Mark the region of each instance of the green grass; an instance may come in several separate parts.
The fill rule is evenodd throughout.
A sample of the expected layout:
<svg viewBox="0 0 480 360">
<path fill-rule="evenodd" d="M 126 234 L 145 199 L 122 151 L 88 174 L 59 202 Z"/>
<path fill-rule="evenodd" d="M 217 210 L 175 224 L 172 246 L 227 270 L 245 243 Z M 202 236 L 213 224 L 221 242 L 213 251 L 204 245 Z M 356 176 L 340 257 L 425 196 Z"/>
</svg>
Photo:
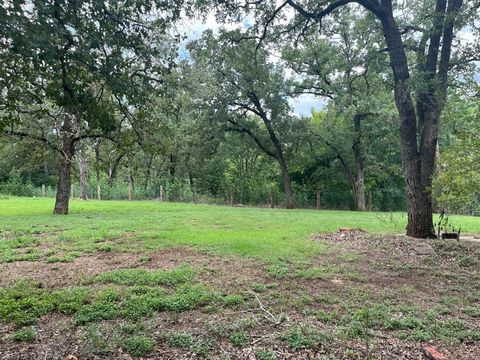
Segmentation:
<svg viewBox="0 0 480 360">
<path fill-rule="evenodd" d="M 34 328 L 30 327 L 26 327 L 19 330 L 12 335 L 12 340 L 16 342 L 34 342 L 36 338 L 36 332 Z"/>
<path fill-rule="evenodd" d="M 51 214 L 54 203 L 54 199 L 28 198 L 14 198 L 0 199 L 0 236 L 7 240 L 0 242 L 0 252 L 4 261 L 31 260 L 38 258 L 38 254 L 28 254 L 17 252 L 25 247 L 33 248 L 39 243 L 35 236 L 42 235 L 42 242 L 50 242 L 59 251 L 72 254 L 65 257 L 51 257 L 49 261 L 71 261 L 77 255 L 75 251 L 85 252 L 106 251 L 127 251 L 136 252 L 153 251 L 163 247 L 178 245 L 194 246 L 205 250 L 265 258 L 296 257 L 301 258 L 328 250 L 322 244 L 310 240 L 309 236 L 316 233 L 337 231 L 339 227 L 350 227 L 361 228 L 374 233 L 401 233 L 406 221 L 406 215 L 397 212 L 398 224 L 383 219 L 379 214 L 366 212 L 269 209 L 257 208 L 240 208 L 221 206 L 172 203 L 160 203 L 153 201 L 71 201 L 69 216 L 55 216 Z M 452 216 L 451 221 L 465 233 L 480 233 L 480 218 L 466 216 Z"/>
<path fill-rule="evenodd" d="M 130 285 L 175 285 L 183 283 L 187 283 L 191 281 L 194 275 L 194 271 L 192 267 L 188 266 L 182 266 L 182 267 L 170 270 L 170 271 L 159 270 L 133 269 L 123 269 L 105 272 L 93 278 L 91 281 L 94 282 L 109 284 Z"/>
<path fill-rule="evenodd" d="M 65 288 L 58 290 L 44 289 L 40 284 L 29 281 L 18 281 L 14 286 L 0 289 L 0 319 L 20 325 L 34 325 L 40 317 L 54 312 L 58 312 L 73 316 L 73 322 L 77 325 L 84 325 L 105 320 L 123 319 L 136 320 L 152 316 L 161 311 L 182 312 L 206 306 L 221 306 L 230 307 L 235 306 L 243 302 L 243 297 L 237 294 L 224 295 L 193 281 L 193 270 L 184 266 L 169 271 L 142 271 L 140 279 L 148 279 L 135 285 L 131 277 L 119 282 L 112 272 L 103 274 L 92 281 L 99 278 L 108 284 L 104 287 L 96 288 L 81 287 Z M 122 271 L 134 274 L 138 269 L 127 269 Z M 160 284 L 167 285 L 165 289 L 157 286 Z M 185 273 L 189 274 L 187 278 L 184 277 Z"/>
<path fill-rule="evenodd" d="M 127 338 L 124 341 L 122 347 L 124 351 L 132 355 L 138 356 L 142 356 L 147 355 L 153 351 L 155 344 L 154 340 L 148 337 L 135 335 Z"/>
<path fill-rule="evenodd" d="M 323 344 L 329 341 L 329 336 L 320 332 L 315 328 L 309 325 L 300 324 L 292 327 L 285 332 L 281 338 L 291 349 L 296 350 L 308 348 L 313 348 L 320 344 Z"/>
</svg>

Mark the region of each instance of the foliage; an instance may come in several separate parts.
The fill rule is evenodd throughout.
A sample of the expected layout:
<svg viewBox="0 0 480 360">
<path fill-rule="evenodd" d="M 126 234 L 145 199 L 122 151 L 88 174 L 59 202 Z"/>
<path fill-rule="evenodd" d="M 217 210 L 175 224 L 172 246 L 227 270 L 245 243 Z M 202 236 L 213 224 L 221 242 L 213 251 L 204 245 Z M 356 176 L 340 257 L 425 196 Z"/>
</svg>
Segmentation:
<svg viewBox="0 0 480 360">
<path fill-rule="evenodd" d="M 480 114 L 480 105 L 478 98 L 464 99 L 459 94 L 452 99 L 451 105 L 447 107 L 444 117 L 444 126 L 445 132 L 442 141 L 445 148 L 441 150 L 433 191 L 438 194 L 438 206 L 449 212 L 455 211 L 459 212 L 476 213 L 479 205 L 477 189 L 480 179 L 478 169 L 480 142 L 478 138 Z"/>
</svg>

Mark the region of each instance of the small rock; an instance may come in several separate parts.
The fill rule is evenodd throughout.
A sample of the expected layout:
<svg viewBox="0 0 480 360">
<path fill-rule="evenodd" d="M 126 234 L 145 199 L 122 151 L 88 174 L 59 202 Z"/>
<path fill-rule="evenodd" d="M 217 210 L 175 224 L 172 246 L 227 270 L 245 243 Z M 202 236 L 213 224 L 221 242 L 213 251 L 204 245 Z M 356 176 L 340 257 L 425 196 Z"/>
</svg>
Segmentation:
<svg viewBox="0 0 480 360">
<path fill-rule="evenodd" d="M 431 255 L 435 254 L 435 251 L 432 246 L 429 245 L 425 243 L 421 243 L 413 246 L 413 248 L 416 254 L 419 255 Z"/>
<path fill-rule="evenodd" d="M 447 360 L 447 358 L 436 350 L 435 348 L 431 347 L 423 347 L 423 352 L 426 358 L 430 360 Z"/>
<path fill-rule="evenodd" d="M 77 360 L 79 359 L 75 356 L 73 355 L 69 355 L 64 359 L 67 360 Z"/>
</svg>

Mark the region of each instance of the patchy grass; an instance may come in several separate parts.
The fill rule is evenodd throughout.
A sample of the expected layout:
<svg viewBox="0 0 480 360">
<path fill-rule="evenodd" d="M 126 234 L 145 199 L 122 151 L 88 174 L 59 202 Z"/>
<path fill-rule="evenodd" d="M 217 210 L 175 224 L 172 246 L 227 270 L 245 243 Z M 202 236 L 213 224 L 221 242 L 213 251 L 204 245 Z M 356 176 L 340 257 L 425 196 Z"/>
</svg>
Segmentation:
<svg viewBox="0 0 480 360">
<path fill-rule="evenodd" d="M 146 285 L 150 286 L 157 285 L 176 285 L 190 282 L 194 275 L 194 269 L 189 266 L 185 266 L 168 271 L 159 270 L 151 271 L 144 269 L 122 269 L 103 273 L 93 278 L 91 282 L 95 282 L 107 284 L 128 285 L 138 285 L 136 286 Z"/>
<path fill-rule="evenodd" d="M 30 327 L 25 327 L 13 333 L 11 339 L 16 342 L 31 342 L 35 341 L 36 337 L 36 331 L 34 328 Z"/>
<path fill-rule="evenodd" d="M 18 325 L 26 325 L 35 324 L 40 317 L 50 313 L 57 312 L 73 315 L 75 324 L 84 325 L 89 323 L 120 318 L 136 320 L 153 315 L 157 312 L 164 311 L 183 312 L 211 304 L 222 304 L 226 306 L 233 306 L 243 301 L 243 297 L 235 294 L 223 295 L 208 288 L 201 284 L 191 283 L 193 271 L 190 267 L 183 267 L 165 272 L 143 270 L 140 274 L 138 285 L 133 285 L 132 278 L 127 276 L 124 281 L 120 281 L 117 273 L 107 273 L 101 280 L 109 284 L 132 285 L 125 287 L 114 287 L 110 285 L 93 290 L 85 287 L 75 288 L 66 288 L 56 291 L 42 288 L 41 284 L 24 281 L 19 281 L 13 287 L 0 289 L 0 319 L 12 322 Z M 162 284 L 172 287 L 167 289 L 146 285 L 157 285 Z M 139 273 L 135 271 L 127 271 L 130 275 Z"/>
<path fill-rule="evenodd" d="M 132 355 L 139 356 L 143 356 L 147 355 L 153 351 L 155 344 L 154 339 L 144 336 L 135 335 L 125 339 L 122 346 L 123 350 L 128 353 Z"/>
<path fill-rule="evenodd" d="M 285 332 L 281 338 L 290 348 L 294 350 L 307 349 L 313 348 L 326 343 L 330 337 L 320 332 L 315 328 L 308 324 L 301 324 L 299 325 L 295 325 Z"/>
<path fill-rule="evenodd" d="M 436 253 L 430 256 L 417 256 L 412 247 L 416 240 L 394 235 L 406 220 L 396 213 L 395 224 L 380 219 L 379 214 L 331 211 L 236 208 L 214 206 L 149 202 L 73 201 L 71 216 L 51 216 L 52 199 L 0 199 L 0 252 L 0 323 L 2 330 L 0 353 L 17 360 L 19 355 L 64 358 L 72 354 L 80 358 L 119 358 L 125 352 L 135 359 L 145 357 L 186 358 L 253 358 L 262 360 L 314 357 L 328 360 L 391 357 L 417 358 L 420 345 L 430 342 L 449 358 L 470 360 L 480 351 L 480 273 L 480 242 L 426 240 Z M 480 232 L 480 219 L 468 217 L 452 217 L 466 232 Z M 339 227 L 362 228 L 371 232 L 342 235 L 333 232 Z"/>
</svg>

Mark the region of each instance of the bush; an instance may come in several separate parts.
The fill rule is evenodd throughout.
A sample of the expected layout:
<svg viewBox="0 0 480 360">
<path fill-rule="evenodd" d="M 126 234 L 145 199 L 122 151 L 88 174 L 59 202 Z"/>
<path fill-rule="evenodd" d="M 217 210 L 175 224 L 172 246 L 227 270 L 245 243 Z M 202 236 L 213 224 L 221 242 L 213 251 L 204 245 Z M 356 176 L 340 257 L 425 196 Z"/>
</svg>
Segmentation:
<svg viewBox="0 0 480 360">
<path fill-rule="evenodd" d="M 0 185 L 0 193 L 6 194 L 14 196 L 26 196 L 30 197 L 35 196 L 41 196 L 41 188 L 36 187 L 29 181 L 24 182 L 21 177 L 20 172 L 13 167 L 8 176 L 8 181 Z"/>
</svg>

